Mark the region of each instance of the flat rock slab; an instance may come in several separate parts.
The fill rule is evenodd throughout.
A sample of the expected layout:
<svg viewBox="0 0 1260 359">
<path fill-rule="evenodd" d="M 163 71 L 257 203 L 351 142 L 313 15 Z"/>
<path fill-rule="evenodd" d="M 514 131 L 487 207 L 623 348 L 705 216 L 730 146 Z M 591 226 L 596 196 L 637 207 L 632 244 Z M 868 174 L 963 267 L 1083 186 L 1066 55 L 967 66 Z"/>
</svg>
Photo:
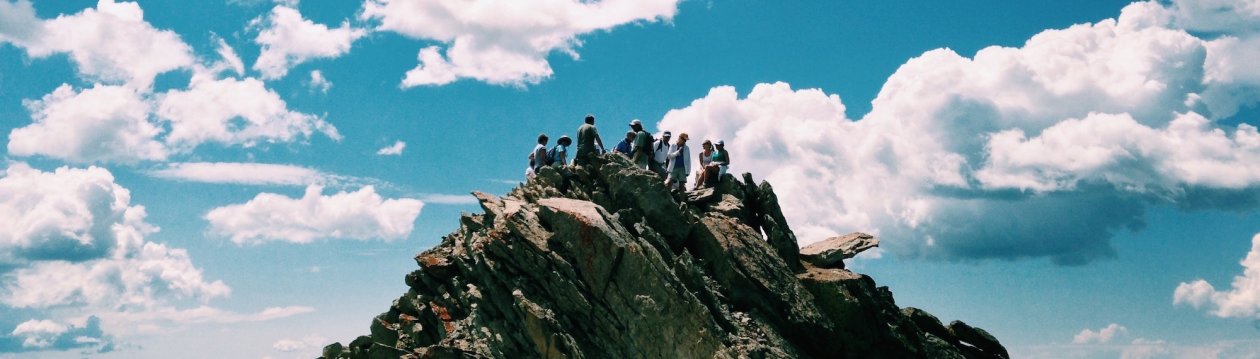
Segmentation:
<svg viewBox="0 0 1260 359">
<path fill-rule="evenodd" d="M 843 260 L 851 258 L 864 251 L 879 246 L 879 240 L 871 235 L 859 232 L 855 232 L 846 235 L 834 237 L 806 246 L 800 250 L 801 258 L 820 268 L 843 268 Z"/>
</svg>

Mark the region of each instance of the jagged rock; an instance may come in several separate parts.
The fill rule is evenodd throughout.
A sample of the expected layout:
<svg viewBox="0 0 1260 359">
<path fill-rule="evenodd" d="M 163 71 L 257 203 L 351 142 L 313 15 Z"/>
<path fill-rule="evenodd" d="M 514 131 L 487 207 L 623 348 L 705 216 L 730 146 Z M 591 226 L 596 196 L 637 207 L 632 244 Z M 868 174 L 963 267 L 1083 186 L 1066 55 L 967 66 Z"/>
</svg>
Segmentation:
<svg viewBox="0 0 1260 359">
<path fill-rule="evenodd" d="M 800 249 L 801 258 L 817 266 L 825 268 L 844 268 L 843 260 L 853 257 L 862 252 L 871 248 L 878 247 L 879 243 L 878 239 L 871 235 L 859 232 L 855 232 L 847 235 L 834 237 L 812 244 Z"/>
<path fill-rule="evenodd" d="M 949 343 L 956 345 L 957 341 L 949 329 L 945 327 L 939 319 L 933 315 L 920 309 L 911 307 L 902 309 L 902 313 L 907 317 L 920 329 L 925 332 Z"/>
<path fill-rule="evenodd" d="M 323 353 L 326 358 L 746 358 L 849 357 L 876 358 L 995 357 L 1000 344 L 973 330 L 959 343 L 964 327 L 944 329 L 930 314 L 898 309 L 888 288 L 877 286 L 870 277 L 841 269 L 822 268 L 800 262 L 795 239 L 768 183 L 753 186 L 752 175 L 722 177 L 712 189 L 684 194 L 670 193 L 657 175 L 632 166 L 620 155 L 606 155 L 578 168 L 546 168 L 504 197 L 474 192 L 485 213 L 461 215 L 460 228 L 442 238 L 440 244 L 415 256 L 419 269 L 405 275 L 406 292 L 368 325 L 369 336 L 358 337 L 349 346 L 329 345 Z M 919 323 L 930 317 L 936 326 Z"/>
<path fill-rule="evenodd" d="M 955 320 L 949 324 L 948 328 L 951 334 L 957 339 L 970 345 L 983 352 L 983 357 L 992 358 L 1010 358 L 1009 354 L 1005 348 L 1000 344 L 996 338 L 983 329 L 973 327 L 961 321 Z"/>
</svg>

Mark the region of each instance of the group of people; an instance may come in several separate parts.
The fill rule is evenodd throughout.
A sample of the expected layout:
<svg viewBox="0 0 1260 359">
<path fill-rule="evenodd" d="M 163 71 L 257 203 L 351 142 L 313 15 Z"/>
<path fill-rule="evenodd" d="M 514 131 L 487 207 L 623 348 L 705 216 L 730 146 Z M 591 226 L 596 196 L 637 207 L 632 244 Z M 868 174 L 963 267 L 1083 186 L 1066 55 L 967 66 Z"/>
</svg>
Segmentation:
<svg viewBox="0 0 1260 359">
<path fill-rule="evenodd" d="M 645 169 L 662 176 L 669 188 L 680 191 L 685 190 L 686 179 L 691 172 L 691 151 L 687 144 L 690 136 L 682 132 L 675 141 L 671 143 L 672 135 L 670 131 L 664 131 L 659 139 L 654 139 L 652 135 L 644 130 L 642 122 L 636 119 L 629 123 L 630 130 L 624 139 L 613 148 L 612 152 L 625 156 L 637 167 Z M 529 156 L 529 167 L 525 174 L 530 178 L 544 166 L 580 166 L 589 162 L 592 157 L 607 152 L 595 126 L 594 115 L 587 115 L 577 131 L 576 153 L 571 163 L 568 156 L 568 148 L 574 141 L 566 135 L 558 138 L 554 147 L 548 148 L 549 137 L 545 134 L 539 134 L 537 144 Z M 730 157 L 723 140 L 712 142 L 705 139 L 698 157 L 700 165 L 693 188 L 698 189 L 716 182 L 729 169 Z"/>
</svg>

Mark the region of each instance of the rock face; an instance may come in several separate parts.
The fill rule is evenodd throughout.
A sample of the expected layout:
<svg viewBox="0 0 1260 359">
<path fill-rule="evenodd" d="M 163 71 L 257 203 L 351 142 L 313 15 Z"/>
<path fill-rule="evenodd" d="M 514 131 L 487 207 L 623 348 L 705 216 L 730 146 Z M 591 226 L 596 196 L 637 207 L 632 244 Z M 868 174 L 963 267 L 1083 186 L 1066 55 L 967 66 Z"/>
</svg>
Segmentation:
<svg viewBox="0 0 1260 359">
<path fill-rule="evenodd" d="M 864 251 L 879 246 L 879 240 L 873 236 L 865 233 L 856 232 L 847 235 L 834 237 L 815 243 L 800 249 L 801 258 L 816 266 L 824 268 L 844 268 L 843 260 L 851 258 Z"/>
<path fill-rule="evenodd" d="M 343 345 L 337 342 L 324 348 L 324 358 L 834 358 L 1006 358 L 1006 350 L 988 333 L 955 321 L 947 327 L 922 310 L 898 308 L 888 287 L 878 287 L 870 277 L 842 269 L 822 268 L 800 261 L 796 239 L 781 212 L 769 183 L 755 184 L 747 173 L 741 181 L 727 174 L 715 188 L 685 194 L 668 192 L 659 176 L 633 167 L 619 155 L 607 155 L 582 168 L 545 170 L 504 197 L 475 192 L 485 213 L 463 215 L 458 229 L 433 248 L 415 256 L 419 268 L 404 277 L 408 290 L 386 311 L 371 320 L 368 334 Z"/>
</svg>

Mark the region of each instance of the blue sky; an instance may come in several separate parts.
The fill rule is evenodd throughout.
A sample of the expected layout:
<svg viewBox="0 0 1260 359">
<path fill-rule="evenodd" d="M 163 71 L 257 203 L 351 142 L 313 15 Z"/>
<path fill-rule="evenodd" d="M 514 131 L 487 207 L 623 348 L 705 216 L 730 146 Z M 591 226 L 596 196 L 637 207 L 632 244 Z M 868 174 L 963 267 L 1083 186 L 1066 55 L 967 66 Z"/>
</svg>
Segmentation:
<svg viewBox="0 0 1260 359">
<path fill-rule="evenodd" d="M 650 129 L 728 141 L 736 170 L 773 183 L 803 243 L 857 230 L 880 234 L 884 247 L 849 264 L 893 289 L 899 303 L 986 328 L 1021 357 L 1249 357 L 1260 353 L 1260 213 L 1260 108 L 1260 15 L 1255 0 L 1099 1 L 838 2 L 700 1 L 442 1 L 438 0 L 125 2 L 0 0 L 0 124 L 5 162 L 0 177 L 0 279 L 0 357 L 164 357 L 193 355 L 208 357 L 312 357 L 322 345 L 367 333 L 368 321 L 405 290 L 401 277 L 416 266 L 411 258 L 457 227 L 458 213 L 479 211 L 468 191 L 507 192 L 521 177 L 536 133 L 571 134 L 585 114 L 593 113 L 606 140 L 620 138 L 629 119 L 642 119 Z"/>
</svg>

